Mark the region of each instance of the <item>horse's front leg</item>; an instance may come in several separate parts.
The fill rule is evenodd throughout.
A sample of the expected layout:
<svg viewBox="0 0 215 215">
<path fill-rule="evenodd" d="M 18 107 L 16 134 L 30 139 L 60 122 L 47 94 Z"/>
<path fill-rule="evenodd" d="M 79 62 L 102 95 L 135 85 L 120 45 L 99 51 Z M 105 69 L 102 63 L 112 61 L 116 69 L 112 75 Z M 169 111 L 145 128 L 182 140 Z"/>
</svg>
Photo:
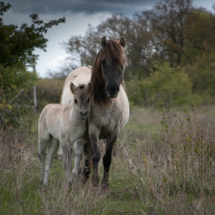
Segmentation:
<svg viewBox="0 0 215 215">
<path fill-rule="evenodd" d="M 92 180 L 93 186 L 98 186 L 99 180 L 98 169 L 98 165 L 100 158 L 100 153 L 98 148 L 98 144 L 99 130 L 95 126 L 91 125 L 89 127 L 89 135 L 92 151 L 93 170 Z"/>
<path fill-rule="evenodd" d="M 109 185 L 108 177 L 109 171 L 109 170 L 111 163 L 112 151 L 114 144 L 116 141 L 118 134 L 118 130 L 116 127 L 112 133 L 110 133 L 110 134 L 106 140 L 106 152 L 103 158 L 103 163 L 104 171 L 103 178 L 101 184 L 103 189 L 108 189 Z"/>
<path fill-rule="evenodd" d="M 85 162 L 83 172 L 84 179 L 85 181 L 89 179 L 89 175 L 91 171 L 90 170 L 91 154 L 91 148 L 90 141 L 88 140 L 84 140 L 84 164 Z"/>
<path fill-rule="evenodd" d="M 79 140 L 75 141 L 73 148 L 74 148 L 74 157 L 75 155 L 74 164 L 74 168 L 72 172 L 72 182 L 75 182 L 76 178 L 77 180 L 78 172 L 78 168 L 82 154 L 83 154 L 83 139 L 77 139 Z"/>
</svg>

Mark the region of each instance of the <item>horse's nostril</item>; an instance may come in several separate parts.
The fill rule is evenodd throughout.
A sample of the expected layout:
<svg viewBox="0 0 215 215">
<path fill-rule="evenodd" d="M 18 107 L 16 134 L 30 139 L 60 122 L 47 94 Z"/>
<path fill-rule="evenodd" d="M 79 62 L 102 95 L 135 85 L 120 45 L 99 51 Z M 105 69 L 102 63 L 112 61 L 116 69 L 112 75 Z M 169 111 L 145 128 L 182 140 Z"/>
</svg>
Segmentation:
<svg viewBox="0 0 215 215">
<path fill-rule="evenodd" d="M 119 89 L 118 85 L 115 86 L 115 91 L 118 91 Z"/>
<path fill-rule="evenodd" d="M 108 90 L 110 90 L 110 86 L 108 84 L 106 88 Z"/>
<path fill-rule="evenodd" d="M 84 117 L 87 116 L 87 112 L 80 112 L 80 116 Z"/>
</svg>

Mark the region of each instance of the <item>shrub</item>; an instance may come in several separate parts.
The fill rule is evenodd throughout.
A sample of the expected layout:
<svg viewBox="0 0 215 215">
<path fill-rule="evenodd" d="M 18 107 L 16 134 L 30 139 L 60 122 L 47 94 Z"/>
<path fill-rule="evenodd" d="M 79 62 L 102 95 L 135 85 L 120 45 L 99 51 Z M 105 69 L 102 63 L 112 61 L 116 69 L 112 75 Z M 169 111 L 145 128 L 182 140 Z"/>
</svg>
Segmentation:
<svg viewBox="0 0 215 215">
<path fill-rule="evenodd" d="M 136 80 L 135 78 L 128 83 L 129 99 L 137 105 L 157 105 L 161 102 L 164 102 L 165 107 L 169 108 L 170 106 L 181 105 L 189 103 L 192 97 L 192 84 L 188 76 L 185 71 L 182 67 L 178 67 L 174 68 L 170 67 L 168 63 L 165 63 L 162 65 L 155 64 L 156 72 L 152 73 L 148 78 L 141 80 Z"/>
<path fill-rule="evenodd" d="M 45 78 L 47 79 L 42 79 L 38 82 L 37 87 L 37 92 L 38 108 L 41 109 L 46 105 L 50 103 L 59 103 L 64 83 L 64 80 L 55 78 L 51 79 L 49 79 Z"/>
</svg>

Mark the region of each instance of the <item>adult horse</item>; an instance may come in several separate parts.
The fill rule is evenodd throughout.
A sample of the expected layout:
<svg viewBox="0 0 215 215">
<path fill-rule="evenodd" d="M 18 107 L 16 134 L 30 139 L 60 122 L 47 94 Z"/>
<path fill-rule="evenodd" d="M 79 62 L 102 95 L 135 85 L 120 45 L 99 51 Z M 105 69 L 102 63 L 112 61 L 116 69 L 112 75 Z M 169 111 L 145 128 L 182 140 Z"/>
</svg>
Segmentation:
<svg viewBox="0 0 215 215">
<path fill-rule="evenodd" d="M 89 80 L 90 75 L 91 86 L 90 101 L 90 111 L 88 117 L 88 135 L 82 138 L 89 139 L 85 144 L 85 146 L 91 145 L 92 152 L 93 170 L 92 180 L 94 186 L 97 186 L 99 182 L 98 167 L 98 163 L 100 159 L 100 153 L 98 147 L 98 143 L 99 139 L 106 139 L 106 151 L 103 160 L 104 172 L 102 182 L 102 187 L 105 188 L 109 187 L 108 176 L 111 160 L 112 150 L 118 136 L 119 132 L 126 124 L 129 118 L 129 104 L 127 96 L 124 89 L 123 77 L 125 68 L 127 61 L 124 49 L 126 44 L 125 38 L 121 37 L 120 41 L 112 40 L 106 40 L 106 36 L 101 39 L 101 44 L 102 48 L 97 55 L 91 69 L 86 67 L 82 67 L 74 71 L 66 78 L 62 96 L 62 103 L 67 102 L 71 100 L 67 92 L 68 85 L 74 78 L 78 79 L 80 76 L 80 80 Z M 85 171 L 85 176 L 89 175 L 89 167 Z M 86 167 L 88 166 L 89 162 L 86 156 L 85 161 Z"/>
</svg>

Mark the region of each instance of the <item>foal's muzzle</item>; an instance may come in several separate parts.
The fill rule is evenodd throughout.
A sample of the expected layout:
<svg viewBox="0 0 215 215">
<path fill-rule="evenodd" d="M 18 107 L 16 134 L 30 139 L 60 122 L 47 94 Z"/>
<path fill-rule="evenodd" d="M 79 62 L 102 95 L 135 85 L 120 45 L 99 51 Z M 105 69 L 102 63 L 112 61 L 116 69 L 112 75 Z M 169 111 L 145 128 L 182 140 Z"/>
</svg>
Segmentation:
<svg viewBox="0 0 215 215">
<path fill-rule="evenodd" d="M 80 115 L 81 120 L 86 120 L 88 115 L 88 112 L 82 112 L 81 110 Z"/>
</svg>

